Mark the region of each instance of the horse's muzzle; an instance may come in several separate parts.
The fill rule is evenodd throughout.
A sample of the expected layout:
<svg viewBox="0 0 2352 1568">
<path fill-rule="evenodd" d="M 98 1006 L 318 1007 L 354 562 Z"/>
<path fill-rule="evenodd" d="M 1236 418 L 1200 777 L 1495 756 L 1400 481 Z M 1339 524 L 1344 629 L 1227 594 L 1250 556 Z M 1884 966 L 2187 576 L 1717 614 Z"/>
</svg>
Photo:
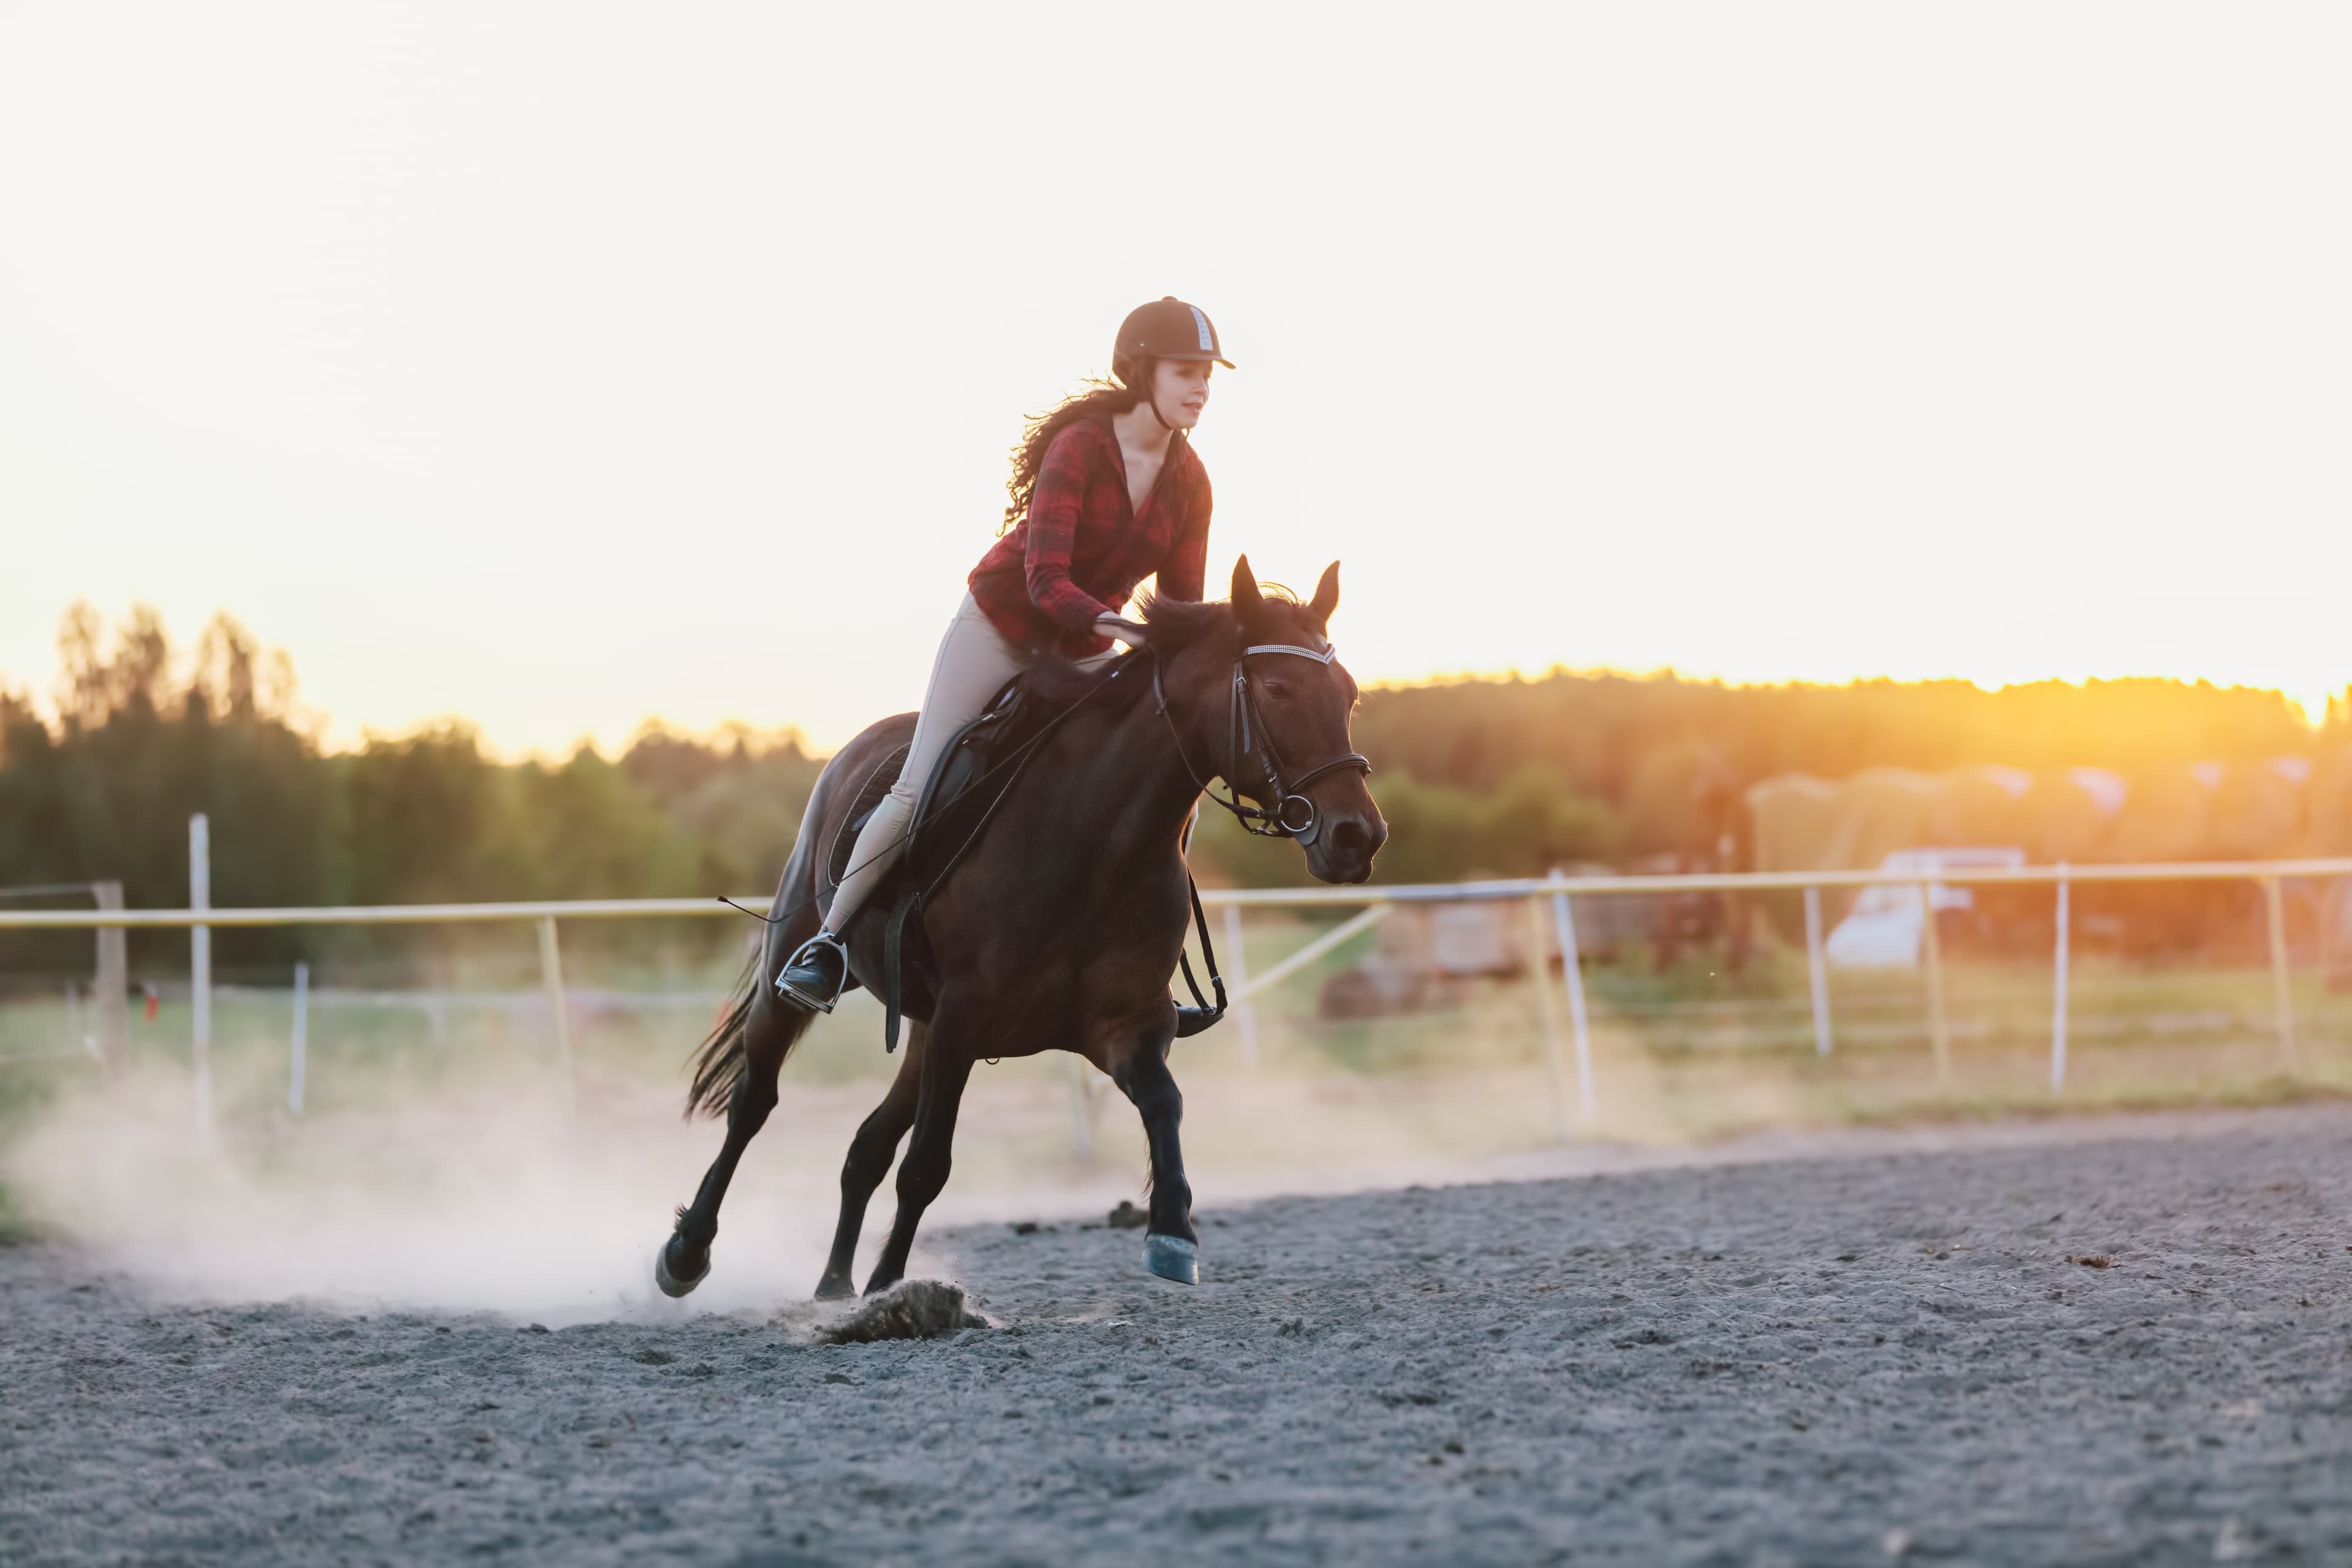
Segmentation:
<svg viewBox="0 0 2352 1568">
<path fill-rule="evenodd" d="M 1338 884 L 1356 884 L 1369 880 L 1377 853 L 1389 837 L 1385 822 L 1375 814 L 1368 818 L 1350 813 L 1333 813 L 1324 817 L 1314 843 L 1307 847 L 1308 870 L 1321 881 Z"/>
</svg>

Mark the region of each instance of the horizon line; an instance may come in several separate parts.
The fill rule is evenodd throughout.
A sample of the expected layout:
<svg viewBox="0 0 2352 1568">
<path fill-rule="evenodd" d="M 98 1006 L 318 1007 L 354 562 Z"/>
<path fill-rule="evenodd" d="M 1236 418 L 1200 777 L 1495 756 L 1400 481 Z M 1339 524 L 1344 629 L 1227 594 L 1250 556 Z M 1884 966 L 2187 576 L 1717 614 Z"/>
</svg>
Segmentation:
<svg viewBox="0 0 2352 1568">
<path fill-rule="evenodd" d="M 1751 679 L 1688 671 L 1668 664 L 1642 670 L 1615 665 L 1576 666 L 1557 662 L 1534 671 L 1524 668 L 1439 670 L 1417 677 L 1375 680 L 1365 685 L 1367 694 L 1483 685 L 1533 684 L 1559 678 L 1679 683 L 1747 691 L 1804 689 L 1836 691 L 1875 686 L 1909 687 L 1968 686 L 1988 695 L 2042 686 L 2084 689 L 2097 686 L 2151 683 L 2274 698 L 2314 736 L 2327 728 L 2340 697 L 2332 691 L 2318 714 L 2284 688 L 2156 673 L 2074 676 L 2052 675 L 1995 682 L 1963 675 L 1901 677 L 1881 672 L 1831 680 L 1798 676 Z M 585 750 L 614 762 L 647 735 L 661 734 L 708 746 L 730 740 L 796 745 L 812 759 L 828 758 L 852 737 L 823 744 L 800 721 L 762 722 L 732 716 L 698 728 L 649 713 L 627 728 L 625 739 L 608 742 L 591 730 L 560 747 L 503 746 L 488 734 L 480 721 L 453 710 L 424 714 L 394 725 L 362 724 L 346 731 L 325 711 L 306 708 L 297 697 L 287 712 L 270 715 L 318 746 L 320 755 L 352 754 L 376 743 L 400 742 L 435 731 L 457 730 L 470 735 L 484 756 L 501 764 L 563 763 Z M 30 706 L 46 725 L 63 723 L 53 694 L 30 697 Z M 0 696 L 12 692 L 5 676 L 0 673 Z"/>
</svg>

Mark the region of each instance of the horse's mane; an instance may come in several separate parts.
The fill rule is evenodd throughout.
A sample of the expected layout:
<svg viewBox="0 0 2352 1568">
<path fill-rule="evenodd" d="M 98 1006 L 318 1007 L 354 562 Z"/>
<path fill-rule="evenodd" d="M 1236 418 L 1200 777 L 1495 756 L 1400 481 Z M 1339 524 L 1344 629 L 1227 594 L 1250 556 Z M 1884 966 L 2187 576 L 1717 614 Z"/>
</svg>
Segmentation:
<svg viewBox="0 0 2352 1568">
<path fill-rule="evenodd" d="M 1140 600 L 1140 619 L 1146 629 L 1146 649 L 1170 656 L 1207 639 L 1238 632 L 1238 617 L 1228 601 L 1192 601 L 1163 596 L 1154 592 Z M 1102 668 L 1049 657 L 1033 666 L 1025 679 L 1029 688 L 1051 702 L 1074 701 L 1103 679 Z M 1269 621 L 1276 616 L 1305 629 L 1304 606 L 1291 591 L 1277 584 L 1262 584 L 1261 593 Z M 1148 674 L 1142 679 L 1116 679 L 1099 702 L 1123 706 L 1151 687 Z M 1146 657 L 1143 649 L 1131 649 L 1114 661 L 1123 668 Z"/>
</svg>

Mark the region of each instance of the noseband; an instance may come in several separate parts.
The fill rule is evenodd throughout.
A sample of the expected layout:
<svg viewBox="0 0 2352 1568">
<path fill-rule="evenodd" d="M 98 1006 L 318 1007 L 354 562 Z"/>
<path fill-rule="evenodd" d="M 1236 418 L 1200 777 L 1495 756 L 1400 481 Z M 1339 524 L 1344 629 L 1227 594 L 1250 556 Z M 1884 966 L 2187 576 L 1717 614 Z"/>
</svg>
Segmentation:
<svg viewBox="0 0 2352 1568">
<path fill-rule="evenodd" d="M 1223 773 L 1230 797 L 1220 797 L 1192 766 L 1165 699 L 1158 654 L 1153 653 L 1153 685 L 1156 702 L 1188 772 L 1209 800 L 1231 812 L 1248 832 L 1262 837 L 1290 838 L 1310 847 L 1319 833 L 1322 819 L 1304 790 L 1335 771 L 1352 769 L 1368 777 L 1371 770 L 1368 758 L 1352 752 L 1328 760 L 1290 778 L 1246 679 L 1246 660 L 1252 656 L 1278 654 L 1300 657 L 1328 667 L 1336 658 L 1336 649 L 1328 645 L 1321 652 L 1296 645 L 1246 645 L 1235 658 L 1232 668 L 1227 759 Z M 1276 803 L 1271 812 L 1242 799 L 1234 778 L 1244 755 L 1255 762 Z"/>
</svg>

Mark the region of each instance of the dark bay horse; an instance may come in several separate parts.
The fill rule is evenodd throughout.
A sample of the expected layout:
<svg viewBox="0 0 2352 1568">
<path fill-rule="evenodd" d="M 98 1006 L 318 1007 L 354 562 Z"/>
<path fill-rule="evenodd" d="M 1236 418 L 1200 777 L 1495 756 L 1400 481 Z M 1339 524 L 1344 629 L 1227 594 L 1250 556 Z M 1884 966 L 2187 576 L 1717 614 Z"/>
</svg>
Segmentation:
<svg viewBox="0 0 2352 1568">
<path fill-rule="evenodd" d="M 1335 563 L 1307 604 L 1262 591 L 1242 559 L 1227 603 L 1151 602 L 1143 649 L 1122 657 L 1158 668 L 1108 682 L 1071 667 L 1044 667 L 1028 679 L 1050 698 L 1090 692 L 1045 738 L 1001 807 L 921 910 L 928 973 L 908 964 L 904 1005 L 915 1024 L 893 1085 L 854 1137 L 842 1172 L 839 1221 L 817 1296 L 847 1297 L 866 1205 L 910 1128 L 913 1135 L 898 1170 L 898 1215 L 866 1289 L 880 1290 L 900 1280 L 922 1213 L 946 1185 L 960 1099 L 976 1060 L 1058 1049 L 1079 1053 L 1109 1077 L 1138 1109 L 1149 1140 L 1150 1173 L 1147 1267 L 1171 1279 L 1192 1279 L 1197 1241 L 1178 1137 L 1182 1099 L 1167 1063 L 1178 1020 L 1169 991 L 1192 911 L 1181 841 L 1211 775 L 1302 843 L 1310 873 L 1328 883 L 1362 883 L 1388 834 L 1349 742 L 1357 685 L 1331 655 L 1325 629 L 1339 594 Z M 779 1069 L 813 1016 L 776 996 L 773 977 L 816 926 L 833 894 L 827 856 L 880 765 L 906 745 L 915 716 L 898 715 L 865 730 L 826 765 L 811 798 L 745 990 L 699 1053 L 688 1113 L 726 1111 L 725 1144 L 656 1258 L 658 1286 L 682 1296 L 708 1275 L 720 1204 L 740 1156 L 776 1103 Z M 862 909 L 846 933 L 853 979 L 880 993 L 890 887 Z"/>
</svg>

